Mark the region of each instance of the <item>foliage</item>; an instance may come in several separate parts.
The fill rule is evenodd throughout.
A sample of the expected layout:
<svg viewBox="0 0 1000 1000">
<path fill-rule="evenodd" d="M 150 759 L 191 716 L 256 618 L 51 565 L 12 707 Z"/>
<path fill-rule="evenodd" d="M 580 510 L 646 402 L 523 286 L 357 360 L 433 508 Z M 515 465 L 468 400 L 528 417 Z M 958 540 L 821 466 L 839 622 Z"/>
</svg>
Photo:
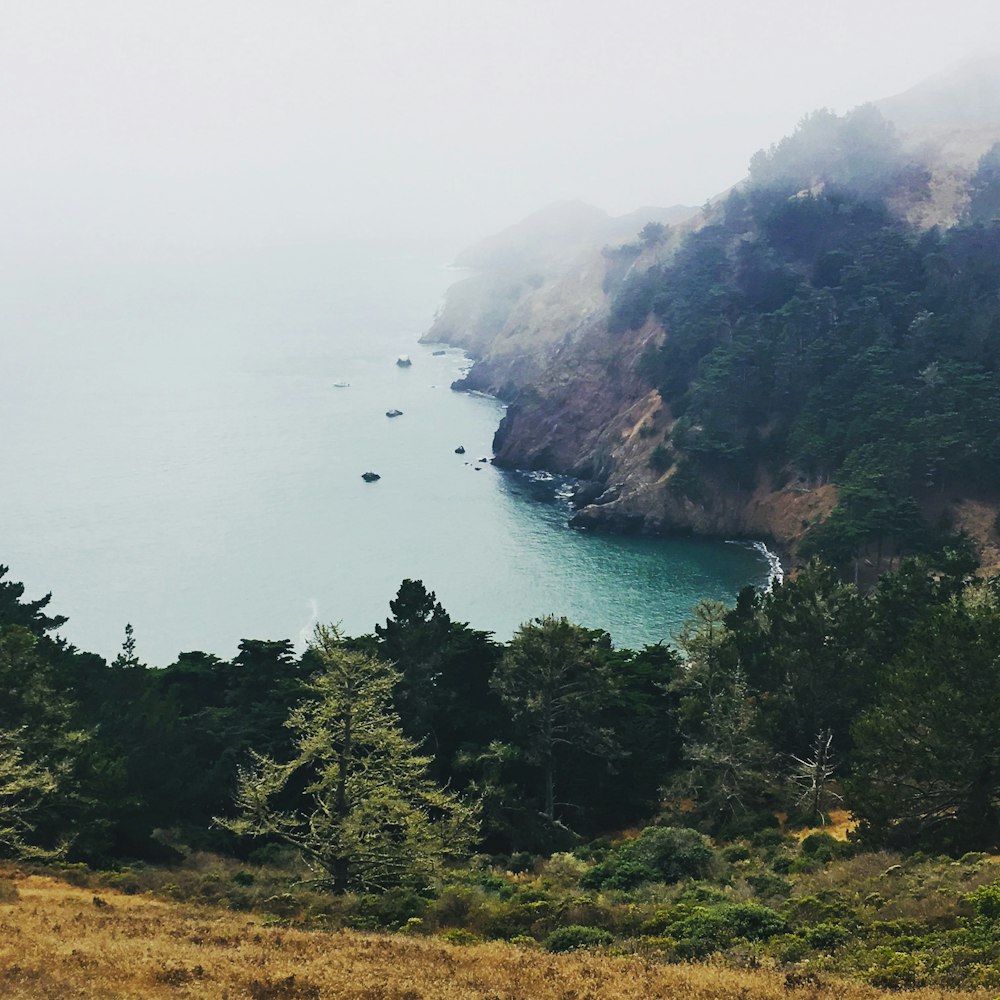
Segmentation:
<svg viewBox="0 0 1000 1000">
<path fill-rule="evenodd" d="M 556 953 L 609 945 L 614 941 L 613 935 L 599 928 L 576 925 L 571 925 L 554 930 L 544 941 L 544 946 L 547 951 Z"/>
<path fill-rule="evenodd" d="M 418 754 L 416 745 L 402 734 L 392 702 L 392 690 L 398 675 L 385 663 L 365 653 L 347 649 L 338 630 L 318 625 L 310 648 L 323 667 L 307 686 L 307 698 L 291 712 L 286 724 L 294 735 L 296 757 L 284 764 L 255 752 L 253 769 L 241 771 L 237 796 L 240 816 L 219 822 L 238 835 L 274 837 L 298 847 L 315 872 L 317 881 L 340 893 L 355 887 L 381 890 L 400 884 L 422 884 L 437 873 L 444 858 L 463 855 L 475 834 L 475 809 L 432 784 L 425 776 L 428 760 Z"/>
<path fill-rule="evenodd" d="M 685 879 L 706 877 L 712 864 L 714 853 L 708 839 L 690 828 L 648 827 L 634 840 L 628 841 L 616 848 L 607 859 L 586 873 L 580 883 L 586 888 L 610 888 L 629 889 L 646 882 L 674 883 Z"/>
<path fill-rule="evenodd" d="M 897 843 L 925 842 L 957 850 L 996 850 L 1000 844 L 1000 743 L 995 722 L 1000 715 L 1000 676 L 996 664 L 996 651 L 1000 642 L 1000 613 L 994 597 L 981 587 L 936 609 L 916 628 L 907 645 L 884 671 L 877 701 L 855 725 L 857 758 L 851 784 L 850 806 L 863 819 L 866 837 Z"/>
<path fill-rule="evenodd" d="M 610 652 L 610 637 L 604 631 L 587 629 L 570 623 L 565 617 L 548 616 L 523 624 L 518 629 L 492 679 L 493 688 L 524 731 L 527 758 L 540 767 L 542 783 L 542 813 L 552 823 L 557 817 L 556 780 L 561 756 L 567 752 L 585 752 L 604 759 L 613 758 L 617 752 L 617 742 L 612 734 L 600 724 L 601 708 L 612 692 L 605 654 Z"/>
<path fill-rule="evenodd" d="M 901 552 L 931 551 L 941 543 L 939 527 L 921 514 L 920 498 L 945 490 L 994 490 L 1000 487 L 1000 390 L 1000 226 L 995 223 L 999 172 L 997 148 L 985 154 L 973 183 L 969 224 L 921 235 L 893 217 L 882 198 L 901 187 L 917 192 L 924 182 L 909 166 L 891 127 L 869 106 L 841 118 L 822 110 L 804 120 L 795 134 L 752 160 L 749 182 L 711 212 L 705 226 L 686 236 L 672 261 L 630 275 L 613 296 L 610 329 L 639 328 L 652 313 L 668 332 L 660 347 L 647 350 L 641 366 L 678 418 L 662 452 L 686 472 L 671 479 L 671 490 L 701 504 L 708 502 L 703 483 L 719 479 L 733 487 L 752 489 L 761 470 L 795 479 L 806 486 L 835 481 L 840 503 L 829 521 L 811 529 L 802 553 L 820 556 L 845 572 L 859 573 L 866 560 L 879 571 L 896 563 Z"/>
</svg>

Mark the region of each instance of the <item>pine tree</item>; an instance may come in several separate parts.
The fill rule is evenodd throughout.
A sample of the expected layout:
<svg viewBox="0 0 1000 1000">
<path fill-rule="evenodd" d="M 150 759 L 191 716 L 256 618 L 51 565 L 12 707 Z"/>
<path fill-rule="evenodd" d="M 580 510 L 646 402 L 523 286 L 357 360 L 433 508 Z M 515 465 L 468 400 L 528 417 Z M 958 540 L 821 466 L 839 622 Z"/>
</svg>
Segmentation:
<svg viewBox="0 0 1000 1000">
<path fill-rule="evenodd" d="M 241 771 L 237 790 L 238 819 L 215 821 L 239 835 L 275 837 L 297 847 L 315 873 L 315 881 L 339 893 L 352 889 L 371 891 L 402 884 L 423 884 L 434 877 L 445 859 L 462 855 L 470 847 L 477 830 L 477 808 L 433 784 L 425 775 L 429 759 L 419 754 L 418 745 L 403 734 L 391 697 L 399 675 L 392 667 L 367 653 L 347 648 L 337 627 L 317 626 L 309 648 L 323 668 L 306 686 L 306 699 L 293 709 L 286 722 L 293 735 L 295 756 L 285 764 L 255 753 L 253 767 Z M 295 805 L 288 805 L 298 788 L 302 790 Z"/>
<path fill-rule="evenodd" d="M 559 752 L 569 750 L 575 754 L 584 752 L 610 760 L 619 753 L 617 742 L 609 730 L 601 725 L 602 711 L 610 700 L 612 689 L 606 661 L 612 645 L 607 633 L 572 624 L 564 617 L 548 616 L 521 625 L 511 640 L 507 650 L 491 681 L 493 687 L 525 732 L 526 759 L 542 768 L 543 815 L 551 822 L 556 821 L 556 789 Z"/>
</svg>

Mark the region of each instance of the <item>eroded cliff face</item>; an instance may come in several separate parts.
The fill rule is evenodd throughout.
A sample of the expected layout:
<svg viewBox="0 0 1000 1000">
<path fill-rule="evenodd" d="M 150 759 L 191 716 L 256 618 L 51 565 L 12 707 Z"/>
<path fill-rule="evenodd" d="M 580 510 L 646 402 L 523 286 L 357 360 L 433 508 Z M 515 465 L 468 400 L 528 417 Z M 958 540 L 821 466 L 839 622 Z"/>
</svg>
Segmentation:
<svg viewBox="0 0 1000 1000">
<path fill-rule="evenodd" d="M 719 481 L 702 480 L 695 500 L 672 482 L 674 470 L 659 472 L 657 457 L 673 425 L 673 416 L 643 374 L 640 360 L 645 349 L 666 336 L 661 327 L 650 321 L 640 330 L 612 336 L 604 324 L 595 324 L 540 378 L 524 389 L 510 406 L 493 442 L 498 465 L 552 471 L 581 479 L 573 525 L 594 530 L 656 534 L 687 533 L 713 537 L 750 537 L 769 540 L 791 556 L 809 524 L 826 517 L 836 504 L 836 490 L 832 485 L 813 486 L 799 481 L 776 489 L 762 472 L 750 488 L 741 488 Z"/>
<path fill-rule="evenodd" d="M 616 220 L 586 206 L 570 205 L 547 210 L 464 253 L 458 262 L 475 270 L 452 288 L 424 342 L 443 341 L 466 349 L 476 362 L 458 388 L 488 392 L 510 404 L 494 441 L 495 461 L 502 466 L 551 471 L 580 479 L 574 524 L 585 529 L 661 534 L 679 532 L 719 537 L 752 537 L 775 543 L 789 562 L 809 527 L 825 519 L 837 505 L 837 490 L 831 483 L 811 483 L 789 468 L 776 483 L 762 467 L 744 484 L 702 471 L 696 483 L 677 481 L 678 458 L 669 441 L 674 419 L 644 369 L 643 354 L 670 334 L 651 320 L 639 329 L 613 334 L 608 325 L 611 297 L 629 273 L 641 273 L 671 258 L 684 236 L 705 224 L 703 213 L 690 209 L 644 210 Z M 895 215 L 920 229 L 954 225 L 969 205 L 969 183 L 981 154 L 1000 138 L 1000 127 L 977 120 L 956 131 L 916 117 L 907 122 L 914 169 L 888 202 Z M 974 501 L 955 499 L 943 513 L 978 541 L 987 564 L 1000 568 L 1000 546 L 995 525 L 996 504 L 987 498 Z M 904 95 L 885 104 L 898 114 L 927 104 Z M 814 192 L 822 191 L 824 181 L 817 177 Z"/>
</svg>

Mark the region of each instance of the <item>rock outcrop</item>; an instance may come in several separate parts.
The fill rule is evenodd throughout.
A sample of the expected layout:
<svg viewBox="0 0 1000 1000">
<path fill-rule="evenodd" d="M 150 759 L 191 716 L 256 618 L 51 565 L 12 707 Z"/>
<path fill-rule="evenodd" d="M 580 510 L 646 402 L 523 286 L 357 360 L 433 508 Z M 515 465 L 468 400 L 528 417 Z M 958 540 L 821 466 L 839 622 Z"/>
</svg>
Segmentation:
<svg viewBox="0 0 1000 1000">
<path fill-rule="evenodd" d="M 617 220 L 585 205 L 555 206 L 470 249 L 456 261 L 473 272 L 449 290 L 445 304 L 423 340 L 461 346 L 474 358 L 474 366 L 454 388 L 491 393 L 509 403 L 493 444 L 499 466 L 548 471 L 578 478 L 576 526 L 597 530 L 655 533 L 688 532 L 700 535 L 765 538 L 791 557 L 808 527 L 826 518 L 837 504 L 837 489 L 829 483 L 808 482 L 792 469 L 784 470 L 785 481 L 777 482 L 761 467 L 751 481 L 738 486 L 706 475 L 696 483 L 678 483 L 669 434 L 675 420 L 644 370 L 643 355 L 669 334 L 651 319 L 638 330 L 611 333 L 608 322 L 611 298 L 624 279 L 670 259 L 684 235 L 706 223 L 702 213 L 692 209 L 642 210 Z M 968 184 L 979 156 L 1000 138 L 1000 117 L 983 97 L 977 105 L 977 118 L 961 131 L 921 122 L 919 103 L 928 99 L 925 87 L 882 103 L 886 111 L 898 114 L 913 131 L 908 146 L 918 168 L 914 185 L 900 189 L 889 202 L 896 215 L 921 228 L 955 223 L 968 205 Z M 962 527 L 995 535 L 989 504 L 969 502 L 957 510 Z M 984 534 L 983 553 L 1000 549 Z M 932 106 L 939 109 L 954 100 L 946 94 Z M 1000 110 L 1000 85 L 994 101 Z"/>
</svg>

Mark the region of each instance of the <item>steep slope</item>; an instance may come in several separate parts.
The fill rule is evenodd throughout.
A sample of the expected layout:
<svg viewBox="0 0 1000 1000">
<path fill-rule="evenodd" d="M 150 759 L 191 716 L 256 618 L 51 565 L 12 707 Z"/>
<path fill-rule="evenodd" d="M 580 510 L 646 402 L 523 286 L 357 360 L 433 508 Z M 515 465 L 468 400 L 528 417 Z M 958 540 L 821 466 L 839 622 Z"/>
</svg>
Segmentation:
<svg viewBox="0 0 1000 1000">
<path fill-rule="evenodd" d="M 460 343 L 478 359 L 464 386 L 498 394 L 511 403 L 494 443 L 499 465 L 549 469 L 581 478 L 577 525 L 612 530 L 764 536 L 794 556 L 800 545 L 869 575 L 891 566 L 900 553 L 939 544 L 951 525 L 974 533 L 987 560 L 999 545 L 990 511 L 1000 490 L 1000 458 L 989 437 L 1000 436 L 1000 319 L 993 304 L 1000 292 L 998 233 L 978 237 L 970 222 L 990 222 L 1000 192 L 1000 74 L 988 67 L 972 75 L 980 83 L 972 131 L 948 127 L 947 118 L 965 83 L 948 76 L 883 104 L 919 132 L 903 137 L 870 105 L 842 118 L 825 111 L 808 117 L 798 132 L 753 159 L 750 178 L 708 209 L 663 226 L 632 215 L 629 242 L 615 244 L 597 213 L 563 226 L 564 239 L 526 239 L 528 223 L 466 256 L 484 270 L 454 289 L 428 338 Z M 955 236 L 920 235 L 933 226 L 955 226 Z M 924 122 L 920 108 L 943 109 Z"/>
<path fill-rule="evenodd" d="M 555 362 L 557 355 L 606 320 L 608 303 L 606 293 L 607 263 L 601 249 L 633 238 L 644 226 L 651 225 L 650 233 L 659 234 L 663 226 L 695 216 L 698 210 L 684 206 L 642 209 L 623 217 L 613 217 L 580 201 L 552 205 L 461 253 L 454 264 L 473 272 L 448 290 L 447 299 L 429 331 L 421 338 L 424 343 L 442 342 L 465 348 L 477 361 L 463 388 L 489 392 L 510 400 Z"/>
</svg>

